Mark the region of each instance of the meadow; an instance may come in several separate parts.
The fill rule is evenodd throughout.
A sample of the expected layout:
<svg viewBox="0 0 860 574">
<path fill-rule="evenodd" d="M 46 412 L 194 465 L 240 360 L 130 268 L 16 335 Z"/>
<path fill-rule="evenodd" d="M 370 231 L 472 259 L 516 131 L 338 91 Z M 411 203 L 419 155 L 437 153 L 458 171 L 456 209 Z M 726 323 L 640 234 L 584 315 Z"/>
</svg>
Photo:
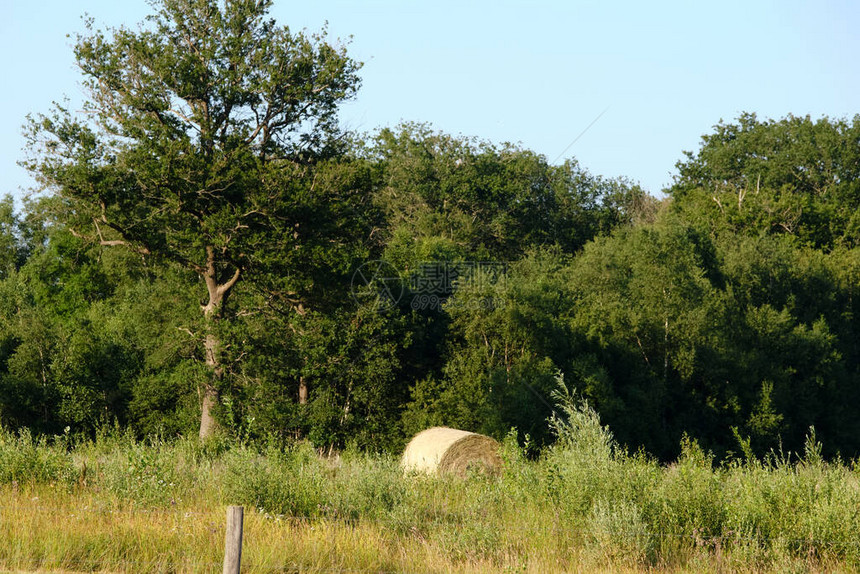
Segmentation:
<svg viewBox="0 0 860 574">
<path fill-rule="evenodd" d="M 119 430 L 104 431 L 92 439 L 36 438 L 25 432 L 0 431 L 0 572 L 151 572 L 196 573 L 219 571 L 223 553 L 225 506 L 245 505 L 243 572 L 664 572 L 789 572 L 854 571 L 860 568 L 860 471 L 854 463 L 824 460 L 812 434 L 803 453 L 773 453 L 762 460 L 743 453 L 718 465 L 692 441 L 685 441 L 678 461 L 665 466 L 646 455 L 625 453 L 586 405 L 568 404 L 566 416 L 553 422 L 558 441 L 536 457 L 527 457 L 513 431 L 503 443 L 504 472 L 496 477 L 473 474 L 464 479 L 402 474 L 396 455 L 364 453 L 348 449 L 336 456 L 323 456 L 308 444 L 250 444 L 224 439 L 204 443 L 189 439 L 140 441 Z"/>
</svg>

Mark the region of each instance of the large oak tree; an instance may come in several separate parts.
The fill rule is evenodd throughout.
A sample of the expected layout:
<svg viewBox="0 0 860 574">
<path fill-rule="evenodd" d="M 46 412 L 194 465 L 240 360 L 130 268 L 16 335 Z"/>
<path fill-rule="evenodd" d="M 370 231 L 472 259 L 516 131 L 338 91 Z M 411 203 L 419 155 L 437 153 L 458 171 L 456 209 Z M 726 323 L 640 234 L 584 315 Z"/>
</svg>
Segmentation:
<svg viewBox="0 0 860 574">
<path fill-rule="evenodd" d="M 310 36 L 292 32 L 268 17 L 271 0 L 159 0 L 153 3 L 156 12 L 135 29 L 122 27 L 99 32 L 89 21 L 86 33 L 77 37 L 75 54 L 87 96 L 81 113 L 58 106 L 52 113 L 30 119 L 31 159 L 26 163 L 46 187 L 63 198 L 63 219 L 74 233 L 105 245 L 124 245 L 144 255 L 156 257 L 195 272 L 207 289 L 202 308 L 201 353 L 212 375 L 201 390 L 201 438 L 210 435 L 217 426 L 212 417 L 224 371 L 218 323 L 224 320 L 224 303 L 238 283 L 255 277 L 301 313 L 305 293 L 313 289 L 313 261 L 331 266 L 332 255 L 319 253 L 348 244 L 337 221 L 347 221 L 354 212 L 349 206 L 338 209 L 340 199 L 355 196 L 356 178 L 329 167 L 317 182 L 317 168 L 336 155 L 339 137 L 336 120 L 337 104 L 355 95 L 359 64 L 347 56 L 344 46 L 328 44 L 324 33 Z"/>
</svg>

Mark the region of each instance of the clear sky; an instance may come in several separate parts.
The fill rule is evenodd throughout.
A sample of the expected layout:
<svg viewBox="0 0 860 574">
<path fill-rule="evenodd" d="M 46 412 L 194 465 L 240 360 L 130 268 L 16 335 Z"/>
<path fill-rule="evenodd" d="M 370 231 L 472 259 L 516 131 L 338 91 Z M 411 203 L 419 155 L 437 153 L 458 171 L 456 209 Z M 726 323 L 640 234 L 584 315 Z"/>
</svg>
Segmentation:
<svg viewBox="0 0 860 574">
<path fill-rule="evenodd" d="M 792 114 L 849 118 L 860 112 L 860 4 L 851 0 L 793 1 L 650 2 L 570 1 L 422 1 L 275 0 L 272 16 L 293 29 L 317 30 L 328 20 L 330 38 L 353 38 L 348 52 L 364 63 L 362 88 L 357 99 L 341 109 L 345 125 L 364 132 L 395 125 L 402 120 L 428 122 L 439 130 L 498 142 L 517 142 L 553 160 L 573 156 L 594 174 L 629 177 L 655 194 L 671 182 L 675 162 L 721 119 L 732 120 L 745 110 L 773 119 Z M 83 30 L 81 15 L 88 12 L 100 26 L 134 25 L 152 10 L 144 0 L 0 0 L 0 47 L 3 53 L 0 98 L 0 192 L 18 195 L 33 183 L 16 162 L 23 158 L 21 128 L 26 114 L 47 111 L 53 101 L 68 95 L 73 103 L 81 98 L 69 35 Z M 601 116 L 572 146 L 568 146 L 596 117 Z"/>
</svg>

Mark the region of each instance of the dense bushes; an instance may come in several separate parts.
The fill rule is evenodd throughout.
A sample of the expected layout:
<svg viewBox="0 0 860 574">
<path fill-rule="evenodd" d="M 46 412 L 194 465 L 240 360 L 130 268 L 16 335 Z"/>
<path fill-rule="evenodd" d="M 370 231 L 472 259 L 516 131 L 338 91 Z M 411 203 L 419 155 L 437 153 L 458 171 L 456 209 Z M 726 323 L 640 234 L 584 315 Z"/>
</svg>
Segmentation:
<svg viewBox="0 0 860 574">
<path fill-rule="evenodd" d="M 290 268 L 272 268 L 234 287 L 217 328 L 222 361 L 215 412 L 226 435 L 252 440 L 309 438 L 316 446 L 397 451 L 414 432 L 439 423 L 502 437 L 513 426 L 530 435 L 533 448 L 554 441 L 543 422 L 553 412 L 550 396 L 559 373 L 586 398 L 629 451 L 642 447 L 663 461 L 677 458 L 685 434 L 723 461 L 743 438 L 758 457 L 773 449 L 802 450 L 808 427 L 815 426 L 827 457 L 860 455 L 860 351 L 855 308 L 860 252 L 852 237 L 856 183 L 847 142 L 856 129 L 854 123 L 792 119 L 762 122 L 744 115 L 737 125 L 720 125 L 679 168 L 682 175 L 661 203 L 623 180 L 604 180 L 571 162 L 555 167 L 529 151 L 450 137 L 416 124 L 383 131 L 316 175 L 338 189 L 358 184 L 368 194 L 353 226 L 367 225 L 366 241 L 357 246 L 352 267 L 340 255 L 339 239 L 314 245 L 313 261 L 334 257 L 328 267 L 316 268 L 301 302 L 284 291 Z M 117 420 L 140 437 L 190 435 L 199 428 L 200 394 L 213 375 L 202 344 L 209 332 L 198 316 L 204 290 L 195 274 L 155 258 L 94 245 L 64 223 L 65 205 L 55 197 L 29 202 L 22 214 L 0 209 L 2 244 L 9 248 L 0 281 L 0 423 L 38 433 L 87 432 Z M 792 208 L 813 205 L 792 228 Z M 759 162 L 768 145 L 774 146 L 775 164 Z M 788 160 L 796 161 L 803 174 L 791 176 Z"/>
</svg>

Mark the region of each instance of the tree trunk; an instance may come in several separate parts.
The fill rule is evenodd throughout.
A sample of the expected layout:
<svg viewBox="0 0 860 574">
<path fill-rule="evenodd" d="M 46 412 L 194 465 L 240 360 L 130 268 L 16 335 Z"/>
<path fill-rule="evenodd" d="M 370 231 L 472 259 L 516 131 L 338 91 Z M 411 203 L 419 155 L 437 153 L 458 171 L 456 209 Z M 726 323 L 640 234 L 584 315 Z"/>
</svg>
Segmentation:
<svg viewBox="0 0 860 574">
<path fill-rule="evenodd" d="M 305 405 L 308 403 L 309 393 L 308 383 L 304 375 L 300 375 L 299 379 L 298 400 L 298 404 Z M 295 307 L 295 310 L 300 316 L 304 316 L 307 312 L 303 304 L 299 302 Z M 295 325 L 291 323 L 290 325 L 294 333 L 299 337 L 303 337 L 305 333 L 303 329 L 297 329 Z M 303 359 L 303 368 L 307 370 L 308 358 L 306 355 Z"/>
<path fill-rule="evenodd" d="M 220 363 L 220 341 L 214 333 L 210 332 L 206 336 L 204 345 L 205 353 L 205 363 L 211 372 L 211 379 L 207 381 L 203 390 L 199 435 L 202 440 L 212 436 L 219 426 L 212 415 L 212 411 L 219 401 L 218 387 L 223 377 L 223 368 Z M 214 328 L 214 320 L 206 327 L 210 329 Z"/>
<path fill-rule="evenodd" d="M 308 387 L 307 382 L 304 376 L 300 376 L 299 379 L 298 404 L 303 405 L 307 404 L 308 400 Z"/>
<path fill-rule="evenodd" d="M 204 344 L 205 358 L 205 363 L 210 370 L 211 376 L 204 386 L 201 403 L 201 414 L 199 436 L 201 440 L 206 439 L 214 434 L 218 428 L 218 424 L 211 413 L 219 401 L 219 389 L 224 373 L 220 355 L 221 343 L 216 332 L 217 325 L 220 320 L 223 302 L 229 292 L 238 280 L 240 275 L 240 269 L 236 269 L 232 277 L 224 283 L 218 283 L 215 262 L 215 253 L 213 247 L 207 247 L 207 266 L 201 274 L 206 284 L 209 296 L 209 300 L 202 310 L 206 325 L 206 332 Z"/>
</svg>

